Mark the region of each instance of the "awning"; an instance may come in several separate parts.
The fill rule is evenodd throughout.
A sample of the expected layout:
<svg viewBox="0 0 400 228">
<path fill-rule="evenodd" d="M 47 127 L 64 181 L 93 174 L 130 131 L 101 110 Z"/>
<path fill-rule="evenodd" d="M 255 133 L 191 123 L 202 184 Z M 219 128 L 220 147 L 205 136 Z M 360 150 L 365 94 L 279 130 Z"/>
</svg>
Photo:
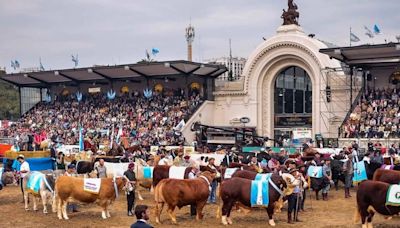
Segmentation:
<svg viewBox="0 0 400 228">
<path fill-rule="evenodd" d="M 365 45 L 349 47 L 337 47 L 333 48 L 321 49 L 320 52 L 326 54 L 332 58 L 336 59 L 350 66 L 365 68 L 367 69 L 385 67 L 391 67 L 395 68 L 400 66 L 400 43 L 387 43 L 389 44 L 369 45 Z"/>
<path fill-rule="evenodd" d="M 194 76 L 215 78 L 227 71 L 227 67 L 220 65 L 206 64 L 180 60 L 176 61 L 168 61 L 130 64 L 107 66 L 98 66 L 82 68 L 63 69 L 57 70 L 32 72 L 9 74 L 0 76 L 0 80 L 8 82 L 20 87 L 30 87 L 43 88 L 59 84 L 73 84 L 99 82 L 103 82 L 107 83 L 120 80 L 132 80 L 132 81 L 144 79 L 163 79 L 164 77 L 181 76 Z"/>
</svg>

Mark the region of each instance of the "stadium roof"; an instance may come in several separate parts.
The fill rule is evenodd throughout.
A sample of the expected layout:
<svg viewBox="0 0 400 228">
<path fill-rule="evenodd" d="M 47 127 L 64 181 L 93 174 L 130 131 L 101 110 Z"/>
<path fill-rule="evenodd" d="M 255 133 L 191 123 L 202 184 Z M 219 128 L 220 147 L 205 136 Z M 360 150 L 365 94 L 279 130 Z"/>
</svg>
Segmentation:
<svg viewBox="0 0 400 228">
<path fill-rule="evenodd" d="M 400 43 L 387 43 L 389 44 L 369 45 L 365 45 L 349 47 L 334 47 L 325 49 L 321 49 L 320 52 L 328 55 L 332 58 L 336 59 L 345 63 L 350 66 L 365 68 L 369 69 L 374 68 L 386 67 L 393 68 L 400 67 Z"/>
<path fill-rule="evenodd" d="M 226 67 L 222 65 L 216 65 L 199 63 L 180 60 L 175 61 L 153 62 L 107 66 L 100 66 L 44 71 L 6 74 L 0 77 L 0 80 L 8 82 L 20 87 L 29 87 L 44 88 L 52 85 L 63 84 L 73 84 L 99 82 L 119 81 L 124 80 L 137 81 L 141 79 L 155 79 L 173 76 L 195 76 L 216 78 L 227 71 Z"/>
</svg>

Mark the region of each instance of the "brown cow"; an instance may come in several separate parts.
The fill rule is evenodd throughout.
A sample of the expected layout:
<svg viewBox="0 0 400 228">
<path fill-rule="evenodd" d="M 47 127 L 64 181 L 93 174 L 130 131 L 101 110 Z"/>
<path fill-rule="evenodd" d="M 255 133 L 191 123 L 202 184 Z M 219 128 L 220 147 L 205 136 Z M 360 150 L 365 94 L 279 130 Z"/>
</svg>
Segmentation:
<svg viewBox="0 0 400 228">
<path fill-rule="evenodd" d="M 160 216 L 162 212 L 165 203 L 169 206 L 167 211 L 172 221 L 172 223 L 177 224 L 176 217 L 174 211 L 176 207 L 181 208 L 187 205 L 196 204 L 197 212 L 196 220 L 202 219 L 203 215 L 202 212 L 203 208 L 207 202 L 209 196 L 210 190 L 210 184 L 214 179 L 216 174 L 207 171 L 201 173 L 198 178 L 194 179 L 185 180 L 173 179 L 165 179 L 161 180 L 155 188 L 155 197 L 156 207 L 155 211 L 156 217 L 156 222 L 160 224 Z"/>
<path fill-rule="evenodd" d="M 231 210 L 237 201 L 249 208 L 251 207 L 250 203 L 251 187 L 252 180 L 237 177 L 233 177 L 233 178 L 223 181 L 221 185 L 220 192 L 220 196 L 223 202 L 222 209 L 222 223 L 225 225 L 233 223 L 230 217 Z M 288 174 L 282 174 L 282 177 L 278 174 L 273 174 L 269 180 L 275 184 L 279 188 L 280 188 L 279 192 L 273 187 L 271 183 L 269 185 L 269 204 L 267 208 L 266 207 L 269 218 L 269 223 L 271 226 L 275 226 L 275 223 L 272 216 L 273 216 L 275 207 L 275 203 L 279 201 L 280 198 L 286 195 L 289 195 L 293 189 L 293 185 L 297 185 L 300 184 L 292 175 Z"/>
<path fill-rule="evenodd" d="M 75 177 L 61 176 L 56 182 L 55 188 L 56 194 L 57 210 L 58 218 L 61 219 L 64 217 L 64 219 L 69 219 L 67 213 L 66 207 L 69 200 L 71 198 L 78 201 L 86 203 L 92 203 L 97 202 L 97 204 L 103 208 L 102 213 L 102 218 L 105 219 L 111 216 L 108 210 L 109 205 L 116 199 L 117 193 L 116 191 L 121 191 L 127 182 L 125 178 L 119 177 L 114 179 L 112 178 L 105 178 L 101 179 L 101 185 L 100 192 L 97 194 L 91 193 L 84 191 L 84 179 Z"/>
<path fill-rule="evenodd" d="M 367 180 L 362 182 L 358 187 L 357 194 L 357 206 L 355 215 L 354 222 L 358 223 L 361 217 L 362 228 L 367 228 L 372 227 L 372 221 L 373 217 L 376 212 L 382 215 L 387 216 L 391 216 L 396 215 L 400 213 L 400 207 L 397 206 L 385 205 L 386 203 L 387 192 L 390 186 L 390 184 L 378 181 L 373 181 Z"/>
<path fill-rule="evenodd" d="M 171 166 L 165 165 L 158 165 L 154 167 L 153 174 L 153 179 L 152 184 L 154 189 L 161 180 L 169 178 L 169 171 Z M 192 168 L 190 167 L 185 168 L 184 179 L 187 179 L 190 172 Z M 200 171 L 204 172 L 205 171 L 213 172 L 212 171 L 208 166 L 200 166 Z"/>
<path fill-rule="evenodd" d="M 373 179 L 375 181 L 379 181 L 391 184 L 399 184 L 400 182 L 400 171 L 392 170 L 378 169 L 374 172 Z"/>
</svg>

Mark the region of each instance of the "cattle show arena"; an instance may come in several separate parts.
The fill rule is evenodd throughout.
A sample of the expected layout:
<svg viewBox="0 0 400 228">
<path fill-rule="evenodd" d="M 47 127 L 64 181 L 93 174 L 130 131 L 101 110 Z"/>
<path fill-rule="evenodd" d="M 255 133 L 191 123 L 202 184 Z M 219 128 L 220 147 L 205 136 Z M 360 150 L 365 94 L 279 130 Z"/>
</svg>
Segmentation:
<svg viewBox="0 0 400 228">
<path fill-rule="evenodd" d="M 18 186 L 9 186 L 6 191 L 1 191 L 0 196 L 1 200 L 0 209 L 2 220 L 0 227 L 105 227 L 128 227 L 135 221 L 134 217 L 126 217 L 126 203 L 125 196 L 121 194 L 120 198 L 111 206 L 111 218 L 104 220 L 101 217 L 101 209 L 95 204 L 79 206 L 80 212 L 74 213 L 69 213 L 70 220 L 58 220 L 56 213 L 43 214 L 41 205 L 39 203 L 39 211 L 25 211 L 23 206 L 21 193 Z M 300 218 L 303 222 L 290 225 L 286 223 L 286 212 L 285 210 L 275 215 L 276 227 L 291 228 L 289 227 L 338 228 L 354 228 L 360 226 L 353 224 L 354 211 L 356 203 L 354 190 L 351 192 L 353 196 L 351 200 L 344 199 L 343 190 L 337 191 L 332 190 L 329 201 L 316 201 L 313 195 L 311 203 L 308 196 L 307 201 L 306 212 L 301 213 Z M 162 225 L 156 225 L 154 218 L 154 196 L 148 192 L 143 195 L 144 201 L 136 201 L 140 204 L 148 204 L 151 208 L 151 212 L 150 221 L 153 226 L 169 228 L 178 227 L 191 227 L 195 228 L 210 227 L 226 227 L 221 224 L 221 220 L 215 218 L 216 210 L 216 204 L 206 205 L 204 211 L 205 215 L 203 221 L 196 221 L 195 218 L 190 216 L 190 211 L 188 206 L 184 207 L 180 210 L 177 210 L 177 215 L 178 225 L 173 225 L 168 216 L 165 209 L 162 214 Z M 247 214 L 233 212 L 233 223 L 230 227 L 269 227 L 267 215 L 265 209 L 257 209 Z M 395 228 L 399 227 L 399 217 L 389 220 L 385 220 L 383 216 L 377 215 L 374 220 L 374 227 L 385 228 Z"/>
<path fill-rule="evenodd" d="M 209 15 L 207 3 L 171 0 L 165 1 L 115 5 L 107 1 L 95 1 L 90 4 L 72 1 L 73 9 L 58 3 L 41 4 L 55 12 L 73 14 L 93 15 L 76 21 L 71 32 L 91 33 L 71 42 L 72 35 L 46 30 L 60 25 L 40 26 L 44 31 L 36 32 L 34 21 L 20 15 L 40 9 L 39 3 L 7 4 L 5 20 L 0 2 L 0 21 L 18 21 L 21 16 L 27 21 L 32 40 L 24 39 L 26 30 L 11 28 L 12 38 L 5 36 L 7 49 L 0 46 L 0 53 L 11 59 L 11 68 L 0 67 L 0 228 L 23 227 L 90 228 L 94 227 L 169 228 L 265 227 L 300 228 L 400 228 L 400 35 L 392 35 L 397 32 L 398 3 L 390 0 L 379 3 L 344 1 L 328 2 L 317 0 L 295 0 L 267 1 L 270 7 L 279 4 L 279 12 L 258 10 L 259 1 L 209 1 L 216 11 Z M 187 60 L 181 60 L 180 50 L 168 35 L 181 25 L 183 16 L 191 19 L 185 30 Z M 225 37 L 229 43 L 229 57 L 203 59 L 203 54 L 223 52 L 219 46 Z M 80 52 L 82 68 L 77 53 L 71 55 L 73 67 L 55 66 L 63 54 L 76 49 Z M 233 50 L 231 37 L 237 28 L 242 29 L 235 39 L 248 33 L 258 37 L 250 43 L 234 40 Z M 39 68 L 22 65 L 32 55 L 39 55 Z M 113 14 L 108 23 L 92 16 L 104 10 Z M 233 57 L 232 50 L 244 51 L 243 44 L 252 47 L 246 52 L 247 58 Z M 145 57 L 132 62 L 132 49 L 135 56 L 138 49 L 145 49 Z M 63 39 L 55 41 L 57 48 L 42 44 L 52 40 L 50 34 L 55 34 Z M 192 23 L 192 13 L 197 15 L 193 22 L 203 31 L 201 43 Z M 342 27 L 349 28 L 349 39 L 341 37 Z M 297 4 L 309 14 L 300 22 L 300 8 Z M 327 22 L 319 20 L 328 14 L 335 12 Z M 260 27 L 273 23 L 267 34 Z M 347 13 L 347 4 L 360 11 Z M 43 66 L 44 55 L 53 60 Z M 362 28 L 366 39 L 357 37 Z M 40 13 L 51 24 L 45 11 Z M 395 19 L 384 21 L 386 14 Z M 0 54 L 0 66 L 6 60 Z M 77 23 L 89 27 L 78 29 Z M 34 39 L 36 33 L 40 34 L 40 41 Z M 161 207 L 161 224 L 157 216 Z M 233 19 L 238 26 L 228 25 Z M 188 14 L 185 5 L 194 11 Z M 94 64 L 89 61 L 100 61 L 104 64 Z M 370 24 L 361 26 L 359 20 Z M 115 18 L 122 21 L 112 23 Z M 35 45 L 44 47 L 31 49 Z"/>
</svg>

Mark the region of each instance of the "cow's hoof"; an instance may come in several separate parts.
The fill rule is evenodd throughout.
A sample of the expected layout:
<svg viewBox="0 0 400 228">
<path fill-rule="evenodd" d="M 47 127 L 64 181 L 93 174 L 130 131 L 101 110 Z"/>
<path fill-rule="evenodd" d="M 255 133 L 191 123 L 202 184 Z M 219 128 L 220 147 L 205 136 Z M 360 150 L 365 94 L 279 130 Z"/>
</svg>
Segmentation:
<svg viewBox="0 0 400 228">
<path fill-rule="evenodd" d="M 231 217 L 227 218 L 227 223 L 230 225 L 234 224 L 233 223 L 231 218 L 229 218 Z"/>
<path fill-rule="evenodd" d="M 30 209 L 29 208 L 25 208 L 26 211 L 30 211 Z"/>
<path fill-rule="evenodd" d="M 48 214 L 48 211 L 43 211 L 44 214 Z"/>
<path fill-rule="evenodd" d="M 269 220 L 269 225 L 275 227 L 276 225 L 273 219 Z"/>
<path fill-rule="evenodd" d="M 226 216 L 222 216 L 222 219 L 221 220 L 223 225 L 228 225 L 227 218 Z"/>
</svg>

